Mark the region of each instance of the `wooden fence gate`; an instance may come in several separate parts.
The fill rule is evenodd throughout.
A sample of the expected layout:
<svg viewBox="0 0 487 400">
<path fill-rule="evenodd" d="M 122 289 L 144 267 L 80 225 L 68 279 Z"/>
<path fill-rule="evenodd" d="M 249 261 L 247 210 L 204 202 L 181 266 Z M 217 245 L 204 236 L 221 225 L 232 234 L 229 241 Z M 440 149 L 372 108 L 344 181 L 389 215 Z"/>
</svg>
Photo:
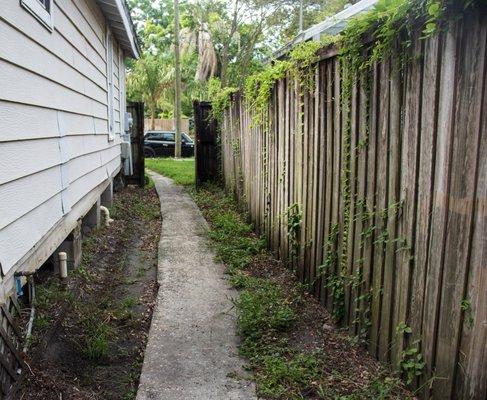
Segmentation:
<svg viewBox="0 0 487 400">
<path fill-rule="evenodd" d="M 219 151 L 217 129 L 217 124 L 215 120 L 211 115 L 211 103 L 196 101 L 194 103 L 195 133 L 195 139 L 196 147 L 195 151 L 196 165 L 196 184 L 200 185 L 205 182 L 217 179 L 219 175 Z"/>
</svg>

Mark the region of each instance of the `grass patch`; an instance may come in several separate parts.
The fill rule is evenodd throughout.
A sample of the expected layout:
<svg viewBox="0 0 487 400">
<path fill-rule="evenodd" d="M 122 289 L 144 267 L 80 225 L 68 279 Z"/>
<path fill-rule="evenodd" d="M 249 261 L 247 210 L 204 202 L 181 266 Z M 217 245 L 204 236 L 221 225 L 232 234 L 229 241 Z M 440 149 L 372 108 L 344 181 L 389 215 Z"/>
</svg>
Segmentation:
<svg viewBox="0 0 487 400">
<path fill-rule="evenodd" d="M 81 351 L 86 357 L 94 361 L 98 361 L 107 358 L 109 350 L 109 339 L 112 334 L 112 328 L 104 321 L 100 322 L 97 318 L 88 318 L 82 322 L 84 330 L 84 334 L 81 338 Z"/>
<path fill-rule="evenodd" d="M 186 186 L 194 185 L 195 181 L 195 162 L 194 158 L 181 159 L 167 158 L 149 158 L 145 160 L 146 167 L 151 170 L 167 177 L 173 180 L 176 184 Z"/>
<path fill-rule="evenodd" d="M 131 308 L 135 306 L 138 302 L 139 301 L 135 298 L 131 296 L 124 298 L 121 302 L 121 307 L 125 309 Z"/>
<path fill-rule="evenodd" d="M 147 203 L 140 199 L 134 199 L 132 206 L 132 210 L 135 215 L 139 218 L 148 221 L 156 219 L 159 215 L 160 211 L 152 206 L 153 205 Z"/>
<path fill-rule="evenodd" d="M 145 174 L 145 189 L 149 190 L 154 188 L 155 184 L 152 178 L 147 174 Z"/>
<path fill-rule="evenodd" d="M 411 399 L 398 380 L 387 373 L 383 376 L 379 373 L 380 369 L 370 369 L 376 375 L 366 379 L 361 378 L 364 369 L 358 368 L 358 376 L 348 376 L 350 361 L 345 362 L 345 366 L 336 365 L 337 355 L 332 356 L 324 351 L 325 347 L 308 348 L 299 344 L 295 335 L 306 334 L 307 327 L 303 325 L 303 309 L 312 301 L 303 289 L 303 285 L 294 280 L 290 283 L 271 274 L 263 264 L 272 258 L 265 248 L 265 239 L 254 233 L 253 226 L 246 222 L 248 217 L 240 212 L 235 202 L 218 186 L 208 186 L 199 190 L 193 189 L 189 191 L 211 226 L 209 237 L 218 259 L 226 264 L 232 285 L 240 291 L 235 303 L 237 311 L 237 329 L 243 341 L 238 351 L 249 360 L 249 366 L 257 385 L 257 395 L 267 399 L 335 399 L 339 400 L 378 399 Z M 338 359 L 342 361 L 346 353 L 340 349 Z M 352 346 L 342 337 L 343 347 Z M 369 357 L 369 362 L 376 363 Z"/>
</svg>

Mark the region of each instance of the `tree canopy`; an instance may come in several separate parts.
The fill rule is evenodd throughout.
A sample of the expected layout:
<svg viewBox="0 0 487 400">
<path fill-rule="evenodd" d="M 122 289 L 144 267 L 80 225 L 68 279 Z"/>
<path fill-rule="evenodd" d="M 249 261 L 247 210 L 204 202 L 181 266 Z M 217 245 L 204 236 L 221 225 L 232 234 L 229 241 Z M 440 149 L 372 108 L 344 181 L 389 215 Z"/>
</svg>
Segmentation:
<svg viewBox="0 0 487 400">
<path fill-rule="evenodd" d="M 294 0 L 184 0 L 180 2 L 182 86 L 183 84 L 182 113 L 188 116 L 192 114 L 192 100 L 196 98 L 206 100 L 217 84 L 222 88 L 228 86 L 241 86 L 247 76 L 261 69 L 277 48 L 298 34 L 300 1 Z M 174 15 L 173 0 L 128 0 L 133 20 L 142 43 L 143 55 L 140 60 L 129 65 L 128 94 L 131 100 L 145 100 L 148 114 L 152 117 L 172 117 L 174 107 L 173 62 L 174 50 Z M 304 29 L 342 8 L 346 0 L 303 0 Z M 155 76 L 149 77 L 149 72 Z"/>
</svg>

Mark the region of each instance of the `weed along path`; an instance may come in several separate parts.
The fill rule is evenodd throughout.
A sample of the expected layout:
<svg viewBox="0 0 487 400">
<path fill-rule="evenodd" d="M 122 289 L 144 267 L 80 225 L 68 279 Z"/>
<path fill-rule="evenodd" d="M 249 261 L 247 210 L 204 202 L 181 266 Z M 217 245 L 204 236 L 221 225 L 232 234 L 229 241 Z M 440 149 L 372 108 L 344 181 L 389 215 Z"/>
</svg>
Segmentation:
<svg viewBox="0 0 487 400">
<path fill-rule="evenodd" d="M 242 378 L 243 374 L 242 366 L 244 362 L 238 355 L 235 321 L 232 298 L 235 294 L 224 276 L 224 266 L 214 261 L 214 254 L 207 245 L 208 226 L 199 209 L 182 187 L 175 185 L 168 179 L 152 172 L 152 177 L 161 202 L 162 228 L 159 246 L 158 275 L 159 291 L 157 297 L 136 400 L 245 400 L 256 399 L 253 384 Z"/>
</svg>

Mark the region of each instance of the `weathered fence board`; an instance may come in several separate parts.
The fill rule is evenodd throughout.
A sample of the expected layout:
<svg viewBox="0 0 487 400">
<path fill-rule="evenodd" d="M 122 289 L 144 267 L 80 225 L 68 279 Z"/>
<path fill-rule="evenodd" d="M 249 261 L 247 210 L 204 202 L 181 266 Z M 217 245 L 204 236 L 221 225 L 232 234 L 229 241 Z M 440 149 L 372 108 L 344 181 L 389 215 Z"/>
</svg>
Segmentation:
<svg viewBox="0 0 487 400">
<path fill-rule="evenodd" d="M 225 184 L 248 210 L 258 230 L 267 236 L 269 245 L 289 266 L 331 312 L 377 357 L 396 366 L 404 359 L 403 350 L 414 347 L 425 358 L 426 366 L 413 385 L 423 388 L 424 397 L 483 399 L 487 396 L 487 223 L 487 116 L 486 71 L 487 17 L 480 14 L 452 22 L 448 29 L 426 40 L 417 38 L 411 42 L 409 60 L 403 65 L 392 59 L 375 63 L 368 72 L 358 72 L 347 98 L 344 69 L 336 52 L 322 59 L 314 68 L 314 87 L 304 90 L 291 75 L 279 81 L 273 89 L 268 112 L 261 124 L 255 123 L 255 115 L 238 93 L 224 116 L 222 131 L 222 169 Z M 299 230 L 291 232 L 288 223 L 296 210 L 302 213 Z M 337 297 L 337 278 L 345 291 Z"/>
</svg>

